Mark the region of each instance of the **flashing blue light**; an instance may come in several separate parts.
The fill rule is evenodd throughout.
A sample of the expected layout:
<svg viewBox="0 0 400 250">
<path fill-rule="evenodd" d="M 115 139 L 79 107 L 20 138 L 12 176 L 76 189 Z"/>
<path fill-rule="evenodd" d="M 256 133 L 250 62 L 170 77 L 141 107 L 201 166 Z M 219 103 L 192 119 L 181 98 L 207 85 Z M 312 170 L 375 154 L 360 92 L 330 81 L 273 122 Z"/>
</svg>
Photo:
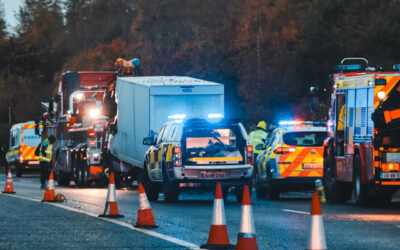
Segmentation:
<svg viewBox="0 0 400 250">
<path fill-rule="evenodd" d="M 335 68 L 336 71 L 357 71 L 362 70 L 362 65 L 356 64 L 352 65 L 337 65 Z"/>
<path fill-rule="evenodd" d="M 299 125 L 300 125 L 304 122 L 300 121 L 281 121 L 280 120 L 279 125 L 284 126 Z"/>
<path fill-rule="evenodd" d="M 168 116 L 168 119 L 177 120 L 181 120 L 185 118 L 186 116 L 186 114 L 176 114 Z"/>
<path fill-rule="evenodd" d="M 208 118 L 213 119 L 219 119 L 223 118 L 223 115 L 221 114 L 210 114 L 209 113 Z"/>
</svg>

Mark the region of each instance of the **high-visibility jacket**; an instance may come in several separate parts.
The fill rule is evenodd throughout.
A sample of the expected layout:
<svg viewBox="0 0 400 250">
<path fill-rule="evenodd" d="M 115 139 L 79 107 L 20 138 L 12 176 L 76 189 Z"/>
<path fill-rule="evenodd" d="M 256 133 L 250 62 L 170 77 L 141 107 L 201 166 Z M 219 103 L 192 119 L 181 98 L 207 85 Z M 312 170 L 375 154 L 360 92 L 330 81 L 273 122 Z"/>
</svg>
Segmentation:
<svg viewBox="0 0 400 250">
<path fill-rule="evenodd" d="M 268 133 L 261 129 L 257 129 L 257 130 L 251 132 L 249 135 L 250 142 L 253 147 L 253 150 L 255 154 L 258 154 L 262 152 L 262 150 L 256 150 L 256 146 L 260 144 L 264 144 L 266 139 L 268 135 Z"/>
<path fill-rule="evenodd" d="M 43 162 L 43 161 L 47 162 L 51 162 L 52 156 L 52 146 L 49 141 L 50 140 L 46 139 L 40 144 L 39 157 L 39 162 Z M 42 150 L 42 149 L 44 145 L 47 145 L 47 147 L 45 151 L 45 155 L 43 155 Z"/>
</svg>

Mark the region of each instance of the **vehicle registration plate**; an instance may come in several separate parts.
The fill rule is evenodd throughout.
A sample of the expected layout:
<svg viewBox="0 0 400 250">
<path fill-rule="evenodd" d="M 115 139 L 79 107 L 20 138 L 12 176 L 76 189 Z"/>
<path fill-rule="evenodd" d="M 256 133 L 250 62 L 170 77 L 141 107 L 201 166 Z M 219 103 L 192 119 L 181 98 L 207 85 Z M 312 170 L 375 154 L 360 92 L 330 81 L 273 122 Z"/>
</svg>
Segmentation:
<svg viewBox="0 0 400 250">
<path fill-rule="evenodd" d="M 318 169 L 323 168 L 322 164 L 316 164 L 312 163 L 310 164 L 303 164 L 303 169 Z"/>
<path fill-rule="evenodd" d="M 381 179 L 400 179 L 400 173 L 398 172 L 393 172 L 389 173 L 381 173 Z"/>
<path fill-rule="evenodd" d="M 221 178 L 225 177 L 225 172 L 221 172 L 207 171 L 202 171 L 201 173 L 200 171 L 201 177 L 202 178 L 206 179 L 217 178 Z"/>
<path fill-rule="evenodd" d="M 39 161 L 28 161 L 28 164 L 33 165 L 38 165 L 39 163 Z"/>
</svg>

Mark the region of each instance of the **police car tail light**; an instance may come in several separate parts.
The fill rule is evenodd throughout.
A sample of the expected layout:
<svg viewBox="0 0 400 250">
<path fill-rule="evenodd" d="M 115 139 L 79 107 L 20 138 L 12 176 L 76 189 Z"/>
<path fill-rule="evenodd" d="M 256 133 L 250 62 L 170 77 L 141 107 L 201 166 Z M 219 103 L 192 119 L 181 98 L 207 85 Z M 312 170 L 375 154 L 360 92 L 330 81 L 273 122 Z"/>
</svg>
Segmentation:
<svg viewBox="0 0 400 250">
<path fill-rule="evenodd" d="M 296 148 L 290 147 L 279 147 L 275 149 L 274 152 L 276 154 L 284 154 L 291 153 L 296 151 Z"/>
<path fill-rule="evenodd" d="M 19 157 L 19 162 L 23 163 L 22 162 L 24 161 L 23 155 L 21 153 Z"/>
<path fill-rule="evenodd" d="M 173 161 L 174 167 L 180 167 L 182 166 L 182 162 L 181 147 L 178 146 L 173 148 Z"/>
<path fill-rule="evenodd" d="M 382 170 L 383 172 L 400 171 L 400 164 L 398 163 L 382 163 Z"/>
<path fill-rule="evenodd" d="M 246 149 L 246 153 L 247 163 L 248 164 L 252 165 L 253 163 L 254 154 L 253 153 L 253 146 L 251 145 L 247 145 Z"/>
</svg>

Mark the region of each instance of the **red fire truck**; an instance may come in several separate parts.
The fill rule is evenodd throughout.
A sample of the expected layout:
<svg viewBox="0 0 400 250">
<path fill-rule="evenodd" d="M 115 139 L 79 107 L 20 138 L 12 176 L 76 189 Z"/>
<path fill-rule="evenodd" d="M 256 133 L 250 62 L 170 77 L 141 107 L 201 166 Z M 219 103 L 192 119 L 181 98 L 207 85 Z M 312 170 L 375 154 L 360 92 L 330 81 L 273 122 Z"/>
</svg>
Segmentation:
<svg viewBox="0 0 400 250">
<path fill-rule="evenodd" d="M 332 202 L 344 202 L 353 196 L 356 204 L 366 204 L 372 202 L 390 202 L 393 194 L 400 185 L 400 69 L 399 65 L 395 65 L 393 71 L 380 71 L 368 66 L 368 61 L 364 58 L 344 58 L 336 68 L 337 72 L 332 77 L 332 89 L 329 114 L 329 119 L 327 123 L 329 136 L 324 142 L 324 184 L 327 194 L 327 198 Z M 347 64 L 352 61 L 362 62 L 362 64 Z"/>
</svg>

